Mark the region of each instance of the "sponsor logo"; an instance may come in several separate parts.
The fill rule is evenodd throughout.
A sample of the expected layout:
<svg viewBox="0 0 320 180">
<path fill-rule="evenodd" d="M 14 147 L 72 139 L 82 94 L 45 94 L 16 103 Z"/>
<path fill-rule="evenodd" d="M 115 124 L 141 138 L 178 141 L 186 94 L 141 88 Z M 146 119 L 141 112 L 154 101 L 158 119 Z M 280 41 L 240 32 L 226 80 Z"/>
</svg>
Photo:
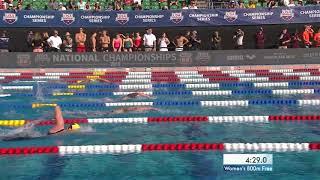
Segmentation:
<svg viewBox="0 0 320 180">
<path fill-rule="evenodd" d="M 3 20 L 4 21 L 9 24 L 14 24 L 18 19 L 17 15 L 14 13 L 4 13 Z"/>
<path fill-rule="evenodd" d="M 118 13 L 117 14 L 115 21 L 116 21 L 122 25 L 126 24 L 129 20 L 128 14 L 126 13 L 120 13 L 122 14 Z"/>
<path fill-rule="evenodd" d="M 49 22 L 46 20 L 51 20 L 55 18 L 55 16 L 53 15 L 47 15 L 33 14 L 29 15 L 31 14 L 27 14 L 22 17 L 25 19 L 31 19 L 32 22 L 37 23 L 45 23 Z"/>
<path fill-rule="evenodd" d="M 233 22 L 238 18 L 238 14 L 237 16 L 236 11 L 227 11 L 226 13 L 225 11 L 224 19 L 228 21 L 229 22 Z"/>
<path fill-rule="evenodd" d="M 210 56 L 208 52 L 198 52 L 196 57 L 195 59 L 202 65 L 207 65 L 210 59 Z"/>
<path fill-rule="evenodd" d="M 48 54 L 40 53 L 38 53 L 35 57 L 35 63 L 41 66 L 42 65 L 50 64 L 50 58 Z"/>
<path fill-rule="evenodd" d="M 320 56 L 320 52 L 309 52 L 311 53 L 307 53 L 303 54 L 303 57 L 306 58 L 311 58 L 318 59 Z"/>
<path fill-rule="evenodd" d="M 252 54 L 253 55 L 248 54 L 244 56 L 246 57 L 246 59 L 252 60 L 256 58 L 256 55 Z"/>
<path fill-rule="evenodd" d="M 71 25 L 75 20 L 75 18 L 73 14 L 67 14 L 63 13 L 62 16 L 61 21 L 65 23 L 67 25 Z"/>
<path fill-rule="evenodd" d="M 31 65 L 31 56 L 28 54 L 17 54 L 17 65 L 21 67 L 26 67 Z"/>
<path fill-rule="evenodd" d="M 184 16 L 183 17 L 182 12 L 178 12 L 180 13 L 172 13 L 170 17 L 170 19 L 173 23 L 177 24 L 181 22 L 183 20 Z"/>
<path fill-rule="evenodd" d="M 192 53 L 181 52 L 180 55 L 180 64 L 183 65 L 191 65 L 192 63 Z"/>
<path fill-rule="evenodd" d="M 282 10 L 280 14 L 280 18 L 284 19 L 282 20 L 288 21 L 294 18 L 294 13 L 292 9 L 282 9 Z"/>
<path fill-rule="evenodd" d="M 252 60 L 256 59 L 256 55 L 254 54 L 247 54 L 243 55 L 239 54 L 240 55 L 230 55 L 226 56 L 228 62 L 229 61 L 239 61 Z"/>
<path fill-rule="evenodd" d="M 275 61 L 279 62 L 283 60 L 287 60 L 294 59 L 296 58 L 296 54 L 284 53 L 272 53 L 269 55 L 264 55 L 264 59 L 269 60 L 277 60 Z"/>
</svg>

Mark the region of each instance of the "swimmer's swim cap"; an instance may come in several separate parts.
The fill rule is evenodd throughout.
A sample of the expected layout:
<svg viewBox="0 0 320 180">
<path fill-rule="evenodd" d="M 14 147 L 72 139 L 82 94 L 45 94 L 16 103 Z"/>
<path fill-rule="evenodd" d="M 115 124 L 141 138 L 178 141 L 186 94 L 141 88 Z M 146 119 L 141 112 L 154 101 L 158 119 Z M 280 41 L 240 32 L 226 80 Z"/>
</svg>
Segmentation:
<svg viewBox="0 0 320 180">
<path fill-rule="evenodd" d="M 73 130 L 77 130 L 80 129 L 80 125 L 76 123 L 72 123 L 74 124 L 70 125 L 69 129 Z"/>
</svg>

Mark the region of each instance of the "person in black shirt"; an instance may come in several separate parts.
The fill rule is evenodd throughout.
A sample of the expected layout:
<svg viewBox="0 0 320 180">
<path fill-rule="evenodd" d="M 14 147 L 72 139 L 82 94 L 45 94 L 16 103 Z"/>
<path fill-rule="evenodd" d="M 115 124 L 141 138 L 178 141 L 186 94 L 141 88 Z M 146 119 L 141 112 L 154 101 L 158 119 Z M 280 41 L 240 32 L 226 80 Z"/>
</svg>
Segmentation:
<svg viewBox="0 0 320 180">
<path fill-rule="evenodd" d="M 185 35 L 185 38 L 188 39 L 188 44 L 187 42 L 184 46 L 184 50 L 186 51 L 190 50 L 192 45 L 191 44 L 191 31 L 187 31 Z"/>
<path fill-rule="evenodd" d="M 4 31 L 1 33 L 0 42 L 0 52 L 9 52 L 9 37 L 7 37 L 7 33 L 8 32 Z"/>
<path fill-rule="evenodd" d="M 27 49 L 28 47 L 27 51 L 30 52 L 33 50 L 32 43 L 32 42 L 34 39 L 34 35 L 33 31 L 29 31 L 26 39 L 27 45 Z"/>
<path fill-rule="evenodd" d="M 197 31 L 192 31 L 190 38 L 190 43 L 191 45 L 190 50 L 200 50 L 200 47 L 201 41 L 198 37 L 197 35 Z"/>
<path fill-rule="evenodd" d="M 211 46 L 212 50 L 219 50 L 223 49 L 221 47 L 221 42 L 222 40 L 220 35 L 219 37 L 219 32 L 217 31 L 216 30 L 213 34 L 212 38 L 211 39 Z"/>
<path fill-rule="evenodd" d="M 291 36 L 286 27 L 285 29 L 283 29 L 280 35 L 279 40 L 279 49 L 287 49 L 289 44 L 291 41 Z"/>
<path fill-rule="evenodd" d="M 49 36 L 48 32 L 44 32 L 42 35 L 43 47 L 44 52 L 48 52 L 49 50 L 49 45 L 47 41 L 49 37 Z"/>
</svg>

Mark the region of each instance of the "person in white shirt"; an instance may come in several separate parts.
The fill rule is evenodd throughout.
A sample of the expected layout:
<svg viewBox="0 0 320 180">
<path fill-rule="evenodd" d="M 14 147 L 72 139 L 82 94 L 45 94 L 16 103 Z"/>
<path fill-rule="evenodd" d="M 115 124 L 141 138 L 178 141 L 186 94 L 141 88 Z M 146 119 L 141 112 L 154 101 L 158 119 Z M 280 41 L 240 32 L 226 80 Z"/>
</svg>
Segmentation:
<svg viewBox="0 0 320 180">
<path fill-rule="evenodd" d="M 156 37 L 153 33 L 152 35 L 152 29 L 150 28 L 148 29 L 147 30 L 147 34 L 144 34 L 143 40 L 145 49 L 145 51 L 156 51 Z"/>
<path fill-rule="evenodd" d="M 141 0 L 133 0 L 134 3 L 139 3 L 137 4 L 141 5 Z"/>
<path fill-rule="evenodd" d="M 79 10 L 85 10 L 86 8 L 86 2 L 82 1 L 84 0 L 79 0 L 79 2 L 77 4 Z"/>
<path fill-rule="evenodd" d="M 288 7 L 290 1 L 288 0 L 282 0 L 283 5 L 287 7 Z"/>
<path fill-rule="evenodd" d="M 60 47 L 62 44 L 62 40 L 58 35 L 58 31 L 56 30 L 54 30 L 54 35 L 50 37 L 49 38 L 47 41 L 49 45 L 51 53 L 52 52 L 58 52 L 60 51 Z"/>
<path fill-rule="evenodd" d="M 181 6 L 183 10 L 184 9 L 189 9 L 188 6 L 187 6 L 185 1 L 183 1 Z"/>
<path fill-rule="evenodd" d="M 66 9 L 67 8 L 63 5 L 64 4 L 60 2 L 59 5 L 59 11 L 65 11 Z"/>
<path fill-rule="evenodd" d="M 196 5 L 196 1 L 193 0 L 190 2 L 189 9 L 198 9 Z"/>
<path fill-rule="evenodd" d="M 290 3 L 286 6 L 291 7 L 295 7 L 295 3 L 294 0 L 290 0 Z"/>
<path fill-rule="evenodd" d="M 244 32 L 240 29 L 238 29 L 233 37 L 233 38 L 235 41 L 235 48 L 238 49 L 242 49 L 243 47 Z"/>
</svg>

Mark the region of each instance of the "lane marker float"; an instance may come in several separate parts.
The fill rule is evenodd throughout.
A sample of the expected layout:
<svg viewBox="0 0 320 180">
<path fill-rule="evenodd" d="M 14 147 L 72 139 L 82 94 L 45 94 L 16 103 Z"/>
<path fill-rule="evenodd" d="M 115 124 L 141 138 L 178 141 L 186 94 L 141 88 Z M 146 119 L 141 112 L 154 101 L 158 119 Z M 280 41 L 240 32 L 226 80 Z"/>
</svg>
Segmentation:
<svg viewBox="0 0 320 180">
<path fill-rule="evenodd" d="M 320 142 L 315 142 L 313 143 L 182 143 L 160 144 L 136 144 L 114 145 L 91 145 L 69 146 L 40 146 L 20 147 L 0 148 L 0 155 L 24 155 L 47 154 L 58 154 L 62 155 L 73 154 L 122 154 L 133 153 L 156 152 L 166 152 L 170 151 L 175 152 L 184 152 L 188 151 L 192 152 L 201 151 L 207 151 L 230 152 L 305 152 L 314 151 L 318 152 L 320 149 Z"/>
<path fill-rule="evenodd" d="M 116 123 L 114 124 L 120 123 L 137 124 L 160 123 L 259 123 L 282 122 L 316 122 L 320 121 L 320 115 L 272 115 L 268 116 L 180 116 L 158 117 L 139 117 L 117 118 L 108 117 L 102 118 L 69 118 L 65 119 L 65 124 L 71 124 L 75 123 L 82 124 L 109 124 Z M 24 126 L 27 122 L 31 122 L 34 120 L 0 120 L 0 126 Z M 36 125 L 43 126 L 53 125 L 56 123 L 52 120 L 44 120 Z"/>
</svg>

